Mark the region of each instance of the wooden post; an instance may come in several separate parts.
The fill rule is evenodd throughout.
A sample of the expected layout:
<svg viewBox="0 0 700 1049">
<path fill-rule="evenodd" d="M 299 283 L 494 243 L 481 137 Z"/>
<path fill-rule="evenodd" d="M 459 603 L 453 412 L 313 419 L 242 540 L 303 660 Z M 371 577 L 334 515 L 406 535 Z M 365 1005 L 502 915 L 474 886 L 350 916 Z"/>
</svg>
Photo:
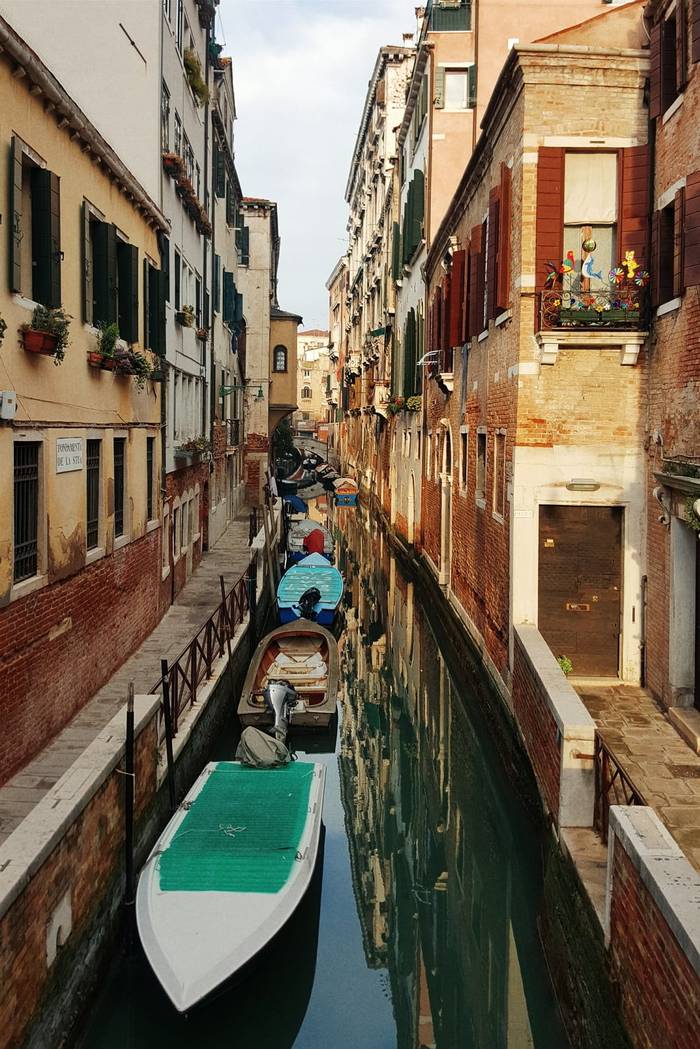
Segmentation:
<svg viewBox="0 0 700 1049">
<path fill-rule="evenodd" d="M 271 547 L 271 541 L 269 523 L 265 506 L 263 508 L 263 517 L 265 536 L 265 546 L 271 601 L 274 606 L 276 598 L 276 578 L 274 570 L 273 557 Z"/>
<path fill-rule="evenodd" d="M 228 662 L 228 667 L 232 691 L 232 699 L 235 699 L 235 678 L 232 657 L 231 639 L 233 631 L 226 600 L 224 577 L 220 574 L 220 586 L 223 609 L 226 627 L 226 638 Z"/>
<path fill-rule="evenodd" d="M 125 815 L 125 895 L 127 948 L 130 954 L 134 945 L 135 892 L 134 877 L 134 811 L 135 747 L 134 724 L 134 684 L 130 681 L 128 689 L 126 724 L 124 783 Z"/>
<path fill-rule="evenodd" d="M 251 645 L 251 652 L 254 651 L 257 641 L 257 551 L 253 556 L 249 565 L 246 581 L 249 615 L 249 626 Z"/>
<path fill-rule="evenodd" d="M 172 740 L 172 713 L 170 703 L 169 669 L 167 660 L 161 659 L 161 665 L 163 696 L 163 710 L 165 733 L 168 789 L 171 813 L 175 812 L 176 802 L 173 749 Z"/>
</svg>

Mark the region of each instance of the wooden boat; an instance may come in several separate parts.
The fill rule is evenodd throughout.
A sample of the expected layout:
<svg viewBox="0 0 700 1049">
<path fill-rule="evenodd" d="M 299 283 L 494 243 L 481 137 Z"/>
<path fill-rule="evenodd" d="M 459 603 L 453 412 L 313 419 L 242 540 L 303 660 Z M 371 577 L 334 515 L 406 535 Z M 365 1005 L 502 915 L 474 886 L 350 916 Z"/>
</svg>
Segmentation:
<svg viewBox="0 0 700 1049">
<path fill-rule="evenodd" d="M 334 480 L 335 500 L 336 505 L 343 506 L 356 506 L 358 499 L 358 487 L 357 482 L 350 478 L 342 477 Z"/>
<path fill-rule="evenodd" d="M 312 620 L 323 626 L 331 626 L 342 597 L 344 588 L 341 573 L 334 567 L 330 565 L 324 555 L 312 554 L 292 566 L 282 577 L 278 586 L 277 594 L 280 622 L 284 624 L 298 620 L 302 614 L 300 600 L 306 592 L 314 588 L 321 594 L 311 608 Z"/>
<path fill-rule="evenodd" d="M 158 840 L 141 873 L 136 896 L 137 925 L 146 956 L 175 1008 L 184 1013 L 227 980 L 262 950 L 293 914 L 312 880 L 320 840 L 325 771 L 321 764 L 299 760 L 278 768 L 254 769 L 237 762 L 209 762 Z"/>
<path fill-rule="evenodd" d="M 292 563 L 298 562 L 307 556 L 307 552 L 304 548 L 304 541 L 311 532 L 317 530 L 321 531 L 324 537 L 324 547 L 323 554 L 330 561 L 333 556 L 335 543 L 332 535 L 329 530 L 316 521 L 308 518 L 303 520 L 294 522 L 290 527 L 287 540 L 287 552 L 288 560 Z"/>
<path fill-rule="evenodd" d="M 264 699 L 264 691 L 269 682 L 275 680 L 286 680 L 295 690 L 299 700 L 290 708 L 289 730 L 327 729 L 335 716 L 339 675 L 339 659 L 337 641 L 326 629 L 307 620 L 299 619 L 271 631 L 258 645 L 244 682 L 238 708 L 238 715 L 243 726 L 253 725 L 260 728 L 272 725 L 273 716 Z"/>
</svg>

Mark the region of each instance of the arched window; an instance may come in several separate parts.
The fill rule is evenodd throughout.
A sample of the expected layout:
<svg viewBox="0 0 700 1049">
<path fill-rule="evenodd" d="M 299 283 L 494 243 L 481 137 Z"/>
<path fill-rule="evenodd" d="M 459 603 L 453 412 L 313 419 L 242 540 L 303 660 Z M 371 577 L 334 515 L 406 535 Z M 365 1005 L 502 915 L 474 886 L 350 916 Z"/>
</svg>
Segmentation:
<svg viewBox="0 0 700 1049">
<path fill-rule="evenodd" d="M 302 399 L 312 399 L 312 392 L 310 386 L 303 386 L 301 393 Z"/>
<path fill-rule="evenodd" d="M 273 370 L 276 372 L 287 372 L 287 360 L 288 352 L 286 347 L 282 345 L 275 346 L 273 357 Z"/>
</svg>

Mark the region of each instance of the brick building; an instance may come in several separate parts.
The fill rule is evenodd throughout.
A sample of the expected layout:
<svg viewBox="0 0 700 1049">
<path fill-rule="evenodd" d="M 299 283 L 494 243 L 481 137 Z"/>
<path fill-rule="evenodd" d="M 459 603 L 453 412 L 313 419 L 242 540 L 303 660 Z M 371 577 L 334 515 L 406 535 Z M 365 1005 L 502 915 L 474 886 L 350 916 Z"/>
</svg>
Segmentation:
<svg viewBox="0 0 700 1049">
<path fill-rule="evenodd" d="M 700 421 L 697 413 L 700 394 L 700 119 L 700 3 L 650 3 L 645 10 L 650 34 L 650 109 L 655 135 L 652 219 L 654 320 L 649 360 L 649 401 L 647 433 L 647 573 L 646 662 L 647 682 L 653 694 L 670 707 L 671 718 L 696 748 L 700 737 L 700 560 L 697 541 L 700 524 Z"/>
<path fill-rule="evenodd" d="M 643 441 L 646 405 L 646 280 L 640 287 L 619 268 L 626 252 L 634 251 L 642 272 L 647 263 L 647 119 L 642 97 L 648 66 L 637 5 L 606 14 L 606 33 L 636 33 L 637 48 L 614 49 L 599 45 L 570 44 L 565 31 L 545 43 L 513 47 L 484 116 L 482 135 L 431 248 L 426 267 L 428 286 L 428 350 L 434 355 L 426 390 L 422 530 L 423 552 L 453 606 L 483 648 L 486 660 L 508 690 L 513 666 L 511 623 L 534 622 L 556 655 L 567 657 L 577 673 L 639 681 L 644 519 Z"/>
</svg>

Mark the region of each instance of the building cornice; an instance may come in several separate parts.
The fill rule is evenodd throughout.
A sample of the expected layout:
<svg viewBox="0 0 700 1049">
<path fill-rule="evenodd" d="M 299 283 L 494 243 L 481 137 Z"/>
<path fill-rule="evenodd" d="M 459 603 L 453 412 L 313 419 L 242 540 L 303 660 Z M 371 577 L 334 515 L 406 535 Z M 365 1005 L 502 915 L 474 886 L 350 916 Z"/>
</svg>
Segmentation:
<svg viewBox="0 0 700 1049">
<path fill-rule="evenodd" d="M 13 67 L 13 75 L 26 81 L 27 90 L 43 102 L 45 115 L 52 117 L 61 129 L 65 129 L 76 147 L 89 156 L 116 185 L 137 211 L 143 214 L 147 222 L 156 229 L 168 233 L 171 227 L 163 213 L 104 138 L 37 55 L 0 15 L 0 49 L 3 59 Z"/>
</svg>

